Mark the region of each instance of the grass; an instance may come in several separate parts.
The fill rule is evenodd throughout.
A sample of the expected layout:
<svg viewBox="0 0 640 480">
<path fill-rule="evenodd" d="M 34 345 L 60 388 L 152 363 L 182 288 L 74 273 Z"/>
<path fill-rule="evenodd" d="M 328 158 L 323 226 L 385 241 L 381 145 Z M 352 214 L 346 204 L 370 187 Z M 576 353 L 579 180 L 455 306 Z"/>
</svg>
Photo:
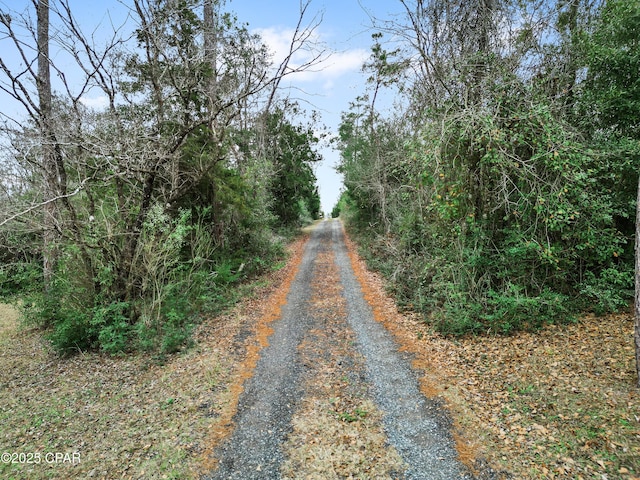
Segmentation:
<svg viewBox="0 0 640 480">
<path fill-rule="evenodd" d="M 362 379 L 364 375 L 364 361 L 353 346 L 354 338 L 353 333 L 345 323 L 345 301 L 342 296 L 340 284 L 334 281 L 338 276 L 333 253 L 329 246 L 329 252 L 318 253 L 312 285 L 314 311 L 320 328 L 314 328 L 304 339 L 299 348 L 300 354 L 308 370 L 305 376 L 305 395 L 292 420 L 293 430 L 284 446 L 284 452 L 287 458 L 282 468 L 282 478 L 287 479 L 336 479 L 341 478 L 378 479 L 399 478 L 405 467 L 397 451 L 388 445 L 388 440 L 382 425 L 382 413 L 368 397 L 367 386 Z"/>
<path fill-rule="evenodd" d="M 115 475 L 151 478 L 194 478 L 192 448 L 202 442 L 206 434 L 206 418 L 196 415 L 198 404 L 209 395 L 205 388 L 188 379 L 203 375 L 208 369 L 208 364 L 196 361 L 200 355 L 195 351 L 176 357 L 165 366 L 149 365 L 145 357 L 114 358 L 99 354 L 86 354 L 63 360 L 55 356 L 42 339 L 39 331 L 22 329 L 15 320 L 5 315 L 7 308 L 3 307 L 1 341 L 4 345 L 0 358 L 0 416 L 3 422 L 1 451 L 42 455 L 60 453 L 79 456 L 80 462 L 56 464 L 43 462 L 30 464 L 0 463 L 0 478 L 111 478 Z"/>
<path fill-rule="evenodd" d="M 265 300 L 287 274 L 288 267 L 277 271 L 273 270 L 257 280 L 251 295 L 229 311 L 203 321 L 194 333 L 194 346 L 183 353 L 164 356 L 161 361 L 147 354 L 115 357 L 96 352 L 82 353 L 64 359 L 56 356 L 38 330 L 22 327 L 18 322 L 18 314 L 11 306 L 0 305 L 0 452 L 79 454 L 80 462 L 56 464 L 42 462 L 38 464 L 0 463 L 0 478 L 37 480 L 44 479 L 102 478 L 197 479 L 206 471 L 206 453 L 210 447 L 212 431 L 219 427 L 231 402 L 230 387 L 236 380 L 246 338 L 241 333 L 251 329 L 262 312 Z M 292 244 L 291 251 L 297 254 L 303 244 L 302 239 Z"/>
<path fill-rule="evenodd" d="M 38 331 L 19 327 L 16 310 L 0 304 L 0 447 L 1 452 L 80 454 L 79 464 L 0 464 L 0 478 L 14 479 L 129 478 L 198 478 L 212 442 L 212 431 L 223 430 L 233 406 L 240 374 L 238 369 L 254 339 L 253 329 L 275 287 L 287 273 L 279 270 L 255 295 L 225 315 L 205 321 L 195 333 L 195 346 L 186 352 L 167 357 L 162 365 L 147 356 L 115 357 L 90 352 L 62 360 L 52 353 Z M 550 326 L 537 333 L 522 333 L 507 337 L 467 337 L 452 341 L 434 333 L 415 316 L 400 315 L 392 300 L 385 296 L 382 281 L 361 266 L 358 270 L 377 318 L 391 330 L 403 350 L 413 355 L 415 368 L 421 372 L 421 389 L 427 396 L 442 398 L 456 421 L 455 439 L 462 459 L 473 468 L 478 458 L 486 458 L 495 469 L 518 479 L 640 479 L 640 403 L 633 358 L 633 321 L 630 315 L 585 318 L 569 326 Z M 337 370 L 337 360 L 351 350 L 353 338 L 333 321 L 340 316 L 337 293 L 327 284 L 314 286 L 314 301 L 325 314 L 330 335 L 317 335 L 302 348 L 312 360 L 315 390 L 309 388 L 294 419 L 293 431 L 286 446 L 289 458 L 282 475 L 286 478 L 384 478 L 402 470 L 402 462 L 388 445 L 380 424 L 380 413 L 359 391 L 351 373 L 358 363 Z M 329 259 L 320 259 L 327 269 L 320 278 L 332 279 Z"/>
<path fill-rule="evenodd" d="M 509 336 L 473 336 L 449 339 L 435 333 L 415 315 L 400 314 L 393 300 L 384 295 L 384 283 L 380 276 L 368 271 L 361 260 L 353 256 L 352 261 L 362 283 L 367 285 L 367 298 L 379 321 L 392 331 L 401 348 L 414 355 L 414 366 L 422 372 L 422 390 L 427 396 L 443 398 L 455 419 L 457 444 L 462 458 L 473 468 L 477 460 L 483 458 L 505 478 L 540 479 L 611 479 L 631 480 L 640 479 L 640 391 L 636 386 L 632 315 L 627 313 L 600 317 L 586 315 L 576 323 L 563 326 L 549 326 L 536 333 L 519 333 Z"/>
</svg>

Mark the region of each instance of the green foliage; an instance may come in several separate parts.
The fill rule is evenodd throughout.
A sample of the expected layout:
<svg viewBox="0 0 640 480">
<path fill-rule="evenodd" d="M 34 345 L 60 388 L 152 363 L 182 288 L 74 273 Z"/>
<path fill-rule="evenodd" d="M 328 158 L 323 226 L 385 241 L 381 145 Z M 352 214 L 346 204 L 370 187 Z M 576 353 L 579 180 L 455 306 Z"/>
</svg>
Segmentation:
<svg viewBox="0 0 640 480">
<path fill-rule="evenodd" d="M 173 353 L 190 344 L 191 334 L 200 311 L 218 312 L 236 301 L 240 292 L 238 283 L 264 270 L 272 260 L 283 254 L 282 246 L 271 243 L 251 246 L 253 251 L 258 252 L 264 257 L 255 256 L 245 262 L 229 258 L 230 251 L 218 251 L 205 224 L 211 210 L 183 210 L 177 218 L 172 218 L 165 209 L 156 204 L 151 209 L 144 226 L 137 254 L 137 274 L 144 279 L 140 287 L 141 297 L 133 302 L 123 302 L 116 297 L 114 270 L 106 266 L 99 268 L 93 281 L 101 288 L 91 288 L 83 275 L 70 275 L 70 269 L 79 264 L 78 250 L 71 245 L 58 262 L 56 275 L 46 291 L 41 291 L 41 269 L 31 264 L 12 266 L 12 271 L 21 271 L 25 275 L 21 280 L 24 318 L 31 324 L 48 329 L 47 335 L 55 350 L 64 355 L 88 349 L 100 349 L 112 355 L 140 349 L 165 355 Z"/>
<path fill-rule="evenodd" d="M 117 302 L 91 307 L 85 303 L 87 299 L 84 289 L 77 284 L 67 281 L 66 276 L 59 273 L 46 292 L 33 291 L 29 296 L 25 296 L 22 305 L 25 321 L 49 329 L 47 336 L 55 350 L 61 354 L 66 355 L 93 348 L 99 348 L 111 355 L 127 351 L 132 347 L 131 338 L 131 327 L 128 316 L 130 304 L 122 302 Z"/>
<path fill-rule="evenodd" d="M 622 135 L 638 139 L 640 132 L 640 122 L 638 114 L 640 110 L 640 78 L 638 74 L 640 70 L 640 5 L 637 1 L 617 0 L 606 1 L 592 27 L 592 32 L 583 34 L 582 43 L 584 62 L 587 67 L 587 74 L 583 89 L 583 99 L 581 112 L 590 123 L 584 127 L 589 131 L 596 125 L 605 128 L 612 128 Z"/>
<path fill-rule="evenodd" d="M 100 306 L 95 308 L 90 322 L 92 329 L 97 332 L 97 339 L 101 349 L 110 354 L 117 354 L 126 351 L 130 345 L 130 335 L 132 331 L 127 312 L 130 307 L 128 303 L 122 302 L 117 302 L 104 306 Z"/>
<path fill-rule="evenodd" d="M 166 297 L 160 314 L 154 318 L 146 318 L 135 325 L 135 331 L 137 338 L 138 348 L 163 355 L 174 353 L 189 345 L 191 341 L 191 335 L 194 325 L 195 308 L 189 304 L 189 297 L 186 297 L 177 289 Z"/>
<path fill-rule="evenodd" d="M 569 307 L 569 297 L 547 289 L 536 295 L 527 295 L 524 288 L 514 285 L 508 285 L 502 292 L 489 291 L 487 295 L 487 305 L 486 312 L 479 315 L 483 323 L 488 326 L 491 331 L 506 334 L 516 330 L 527 329 L 537 329 L 548 323 L 555 323 L 559 321 L 566 322 L 573 320 Z"/>
<path fill-rule="evenodd" d="M 90 319 L 88 315 L 82 315 L 76 311 L 62 311 L 58 313 L 55 326 L 48 337 L 55 350 L 62 355 L 67 355 L 89 349 L 93 347 L 95 342 L 95 332 L 90 325 Z"/>
<path fill-rule="evenodd" d="M 607 268 L 601 271 L 597 277 L 591 272 L 587 272 L 580 293 L 584 299 L 586 307 L 591 307 L 596 314 L 601 315 L 610 312 L 622 310 L 629 305 L 629 299 L 632 298 L 634 290 L 633 276 L 633 272 L 630 261 L 625 265 L 626 271 L 621 268 Z"/>
<path fill-rule="evenodd" d="M 244 290 L 238 286 L 269 268 L 274 259 L 282 259 L 285 235 L 320 216 L 320 201 L 312 165 L 320 160 L 313 125 L 293 125 L 298 110 L 286 102 L 268 101 L 276 113 L 262 111 L 265 93 L 277 82 L 269 77 L 269 53 L 259 38 L 222 9 L 224 2 L 211 2 L 216 13 L 207 27 L 195 0 L 153 1 L 131 11 L 138 29 L 109 47 L 109 62 L 99 62 L 95 78 L 111 78 L 109 82 L 98 82 L 106 95 L 119 100 L 105 109 L 86 108 L 63 96 L 55 98 L 55 149 L 58 186 L 43 188 L 41 168 L 45 171 L 35 125 L 27 122 L 23 132 L 12 134 L 6 169 L 15 171 L 2 186 L 9 216 L 15 214 L 17 220 L 0 228 L 0 295 L 22 298 L 26 321 L 45 329 L 55 349 L 64 354 L 90 348 L 116 354 L 142 349 L 166 355 L 188 346 L 191 333 L 202 312 L 217 312 L 235 302 Z M 50 231 L 40 209 L 28 208 L 41 203 L 56 207 L 49 213 L 57 231 Z M 47 251 L 43 251 L 43 231 L 48 231 Z M 50 202 L 52 193 L 62 199 Z M 43 263 L 53 266 L 44 273 Z"/>
<path fill-rule="evenodd" d="M 369 414 L 369 412 L 365 410 L 360 407 L 357 407 L 352 411 L 336 412 L 336 417 L 340 420 L 344 422 L 349 423 L 356 422 L 365 419 Z"/>
<path fill-rule="evenodd" d="M 331 218 L 336 218 L 340 217 L 342 213 L 347 211 L 348 205 L 348 196 L 347 192 L 343 190 L 340 195 L 336 204 L 333 208 L 331 214 Z"/>
<path fill-rule="evenodd" d="M 41 267 L 34 262 L 15 262 L 13 263 L 7 263 L 0 265 L 0 297 L 10 298 L 24 292 L 38 284 L 42 284 L 42 274 Z"/>
<path fill-rule="evenodd" d="M 602 6 L 590 29 L 581 36 L 580 41 L 583 63 L 586 67 L 586 76 L 577 108 L 580 116 L 579 122 L 595 149 L 599 150 L 599 163 L 593 167 L 599 170 L 602 188 L 611 196 L 614 208 L 612 214 L 620 231 L 625 233 L 628 245 L 633 245 L 634 225 L 638 172 L 640 168 L 640 80 L 638 73 L 640 66 L 640 5 L 636 2 L 614 0 L 605 2 Z M 625 252 L 617 249 L 612 253 L 619 258 L 618 264 L 603 269 L 597 277 L 588 271 L 580 293 L 594 305 L 595 312 L 599 314 L 624 308 L 633 294 L 633 251 L 628 247 Z"/>
<path fill-rule="evenodd" d="M 505 71 L 491 83 L 485 82 L 484 102 L 462 106 L 452 101 L 442 112 L 423 111 L 417 134 L 403 129 L 401 119 L 381 120 L 364 113 L 359 103 L 343 119 L 339 139 L 346 190 L 340 212 L 349 211 L 350 227 L 367 250 L 370 261 L 387 276 L 400 305 L 422 312 L 427 320 L 442 332 L 455 335 L 470 332 L 510 333 L 520 329 L 536 329 L 547 323 L 570 321 L 577 310 L 585 309 L 603 313 L 623 308 L 631 298 L 633 246 L 631 237 L 638 163 L 637 144 L 609 142 L 605 133 L 591 135 L 601 143 L 589 142 L 533 83 Z M 403 145 L 398 146 L 398 133 L 404 137 Z"/>
<path fill-rule="evenodd" d="M 292 125 L 284 116 L 284 112 L 279 111 L 270 116 L 267 122 L 267 133 L 272 139 L 268 154 L 272 156 L 275 171 L 270 183 L 270 190 L 273 200 L 272 209 L 281 226 L 286 227 L 308 223 L 320 217 L 320 200 L 312 165 L 322 159 L 314 149 L 319 141 L 311 129 Z"/>
</svg>

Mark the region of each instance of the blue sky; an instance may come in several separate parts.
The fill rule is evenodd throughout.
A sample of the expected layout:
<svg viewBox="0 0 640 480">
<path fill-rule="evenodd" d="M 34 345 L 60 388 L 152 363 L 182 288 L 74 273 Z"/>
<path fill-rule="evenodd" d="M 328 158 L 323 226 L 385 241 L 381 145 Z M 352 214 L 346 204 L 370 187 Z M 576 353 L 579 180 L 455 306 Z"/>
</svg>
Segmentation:
<svg viewBox="0 0 640 480">
<path fill-rule="evenodd" d="M 309 23 L 316 14 L 322 15 L 322 21 L 316 31 L 316 40 L 324 44 L 331 55 L 315 71 L 287 77 L 296 89 L 291 95 L 302 100 L 302 105 L 317 110 L 321 116 L 321 121 L 332 133 L 336 132 L 342 112 L 348 109 L 349 103 L 365 91 L 365 78 L 360 69 L 363 62 L 368 57 L 371 41 L 370 19 L 367 12 L 380 18 L 387 18 L 402 7 L 399 3 L 379 0 L 311 0 L 306 18 Z M 225 10 L 235 12 L 240 23 L 247 23 L 250 30 L 259 33 L 273 52 L 276 62 L 287 46 L 300 14 L 300 0 L 280 0 L 276 2 L 261 0 L 227 0 Z M 126 15 L 128 0 L 105 0 L 101 1 L 69 0 L 74 13 L 86 32 L 99 31 L 110 24 L 119 25 Z M 337 200 L 341 186 L 341 178 L 333 168 L 339 158 L 338 153 L 328 148 L 323 148 L 321 152 L 325 160 L 316 168 L 323 211 L 330 212 Z M 0 0 L 0 10 L 23 11 L 31 4 L 31 0 Z M 9 106 L 4 100 L 1 109 L 6 113 Z M 2 52 L 2 39 L 0 39 L 0 56 Z"/>
<path fill-rule="evenodd" d="M 349 108 L 349 103 L 365 91 L 365 76 L 361 71 L 362 64 L 369 56 L 371 43 L 370 14 L 380 18 L 387 18 L 394 13 L 398 13 L 402 8 L 399 2 L 379 0 L 311 0 L 307 13 L 308 21 L 317 13 L 322 13 L 322 21 L 317 30 L 319 41 L 325 43 L 331 54 L 317 72 L 291 77 L 294 86 L 308 93 L 305 98 L 321 115 L 322 121 L 334 134 L 337 130 L 341 113 Z M 300 10 L 300 0 L 281 0 L 274 2 L 251 0 L 232 0 L 227 3 L 227 10 L 237 13 L 238 21 L 249 23 L 249 29 L 258 31 L 278 57 L 278 52 L 288 47 L 291 31 L 298 21 Z M 339 159 L 339 153 L 325 147 L 321 151 L 324 161 L 316 168 L 321 198 L 322 210 L 329 213 L 337 201 L 343 180 L 333 167 Z M 301 96 L 293 91 L 291 96 Z"/>
</svg>

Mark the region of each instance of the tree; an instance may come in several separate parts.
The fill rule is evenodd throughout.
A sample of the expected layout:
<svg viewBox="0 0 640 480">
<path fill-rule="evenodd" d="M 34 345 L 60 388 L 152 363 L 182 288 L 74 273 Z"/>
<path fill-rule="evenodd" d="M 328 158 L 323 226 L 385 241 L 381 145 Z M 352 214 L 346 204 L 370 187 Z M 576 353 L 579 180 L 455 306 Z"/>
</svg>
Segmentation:
<svg viewBox="0 0 640 480">
<path fill-rule="evenodd" d="M 40 137 L 40 152 L 45 198 L 49 199 L 42 204 L 43 209 L 42 236 L 43 240 L 42 251 L 44 280 L 47 287 L 50 283 L 55 265 L 57 253 L 56 245 L 60 230 L 58 202 L 65 193 L 65 172 L 61 160 L 53 123 L 53 98 L 51 84 L 49 45 L 49 18 L 50 6 L 48 0 L 36 2 L 36 29 L 34 34 L 37 69 L 35 71 L 31 62 L 26 71 L 19 74 L 12 72 L 5 62 L 0 60 L 0 67 L 10 81 L 12 88 L 7 83 L 1 89 L 24 105 L 31 119 L 37 126 Z M 3 12 L 0 16 L 0 22 L 11 40 L 18 49 L 23 59 L 27 60 L 25 50 L 22 46 L 14 28 L 16 21 L 10 14 Z M 28 76 L 36 86 L 36 94 L 29 93 L 28 80 L 23 79 Z"/>
<path fill-rule="evenodd" d="M 588 105 L 586 95 L 577 102 L 578 83 L 591 81 L 580 63 L 579 37 L 591 14 L 591 2 L 565 2 L 455 1 L 437 2 L 403 1 L 404 15 L 378 24 L 382 32 L 387 33 L 398 59 L 391 63 L 377 35 L 369 68 L 374 72 L 369 92 L 343 118 L 339 137 L 349 216 L 374 250 L 375 263 L 390 277 L 401 303 L 406 301 L 444 332 L 493 331 L 507 333 L 518 328 L 536 328 L 547 322 L 564 320 L 582 308 L 602 313 L 624 307 L 629 299 L 630 234 L 624 219 L 629 218 L 629 195 L 623 172 L 630 176 L 630 162 L 618 162 L 593 140 L 610 126 L 589 129 L 576 119 L 598 117 L 596 109 L 579 116 L 577 103 Z M 385 117 L 371 102 L 393 77 L 401 78 L 401 111 Z M 394 72 L 388 80 L 382 73 Z"/>
<path fill-rule="evenodd" d="M 30 164 L 23 169 L 29 174 L 42 177 L 40 198 L 22 212 L 10 216 L 9 220 L 42 207 L 43 216 L 36 228 L 42 231 L 43 247 L 37 250 L 42 259 L 44 284 L 46 289 L 51 288 L 60 250 L 60 240 L 66 235 L 78 241 L 80 233 L 75 207 L 70 199 L 80 191 L 85 180 L 80 180 L 74 189 L 70 189 L 59 127 L 55 119 L 59 111 L 59 100 L 53 95 L 50 70 L 55 67 L 66 90 L 71 92 L 63 72 L 57 69 L 51 60 L 50 49 L 50 14 L 52 6 L 50 1 L 41 1 L 34 4 L 36 9 L 36 26 L 31 25 L 29 15 L 4 13 L 0 14 L 0 22 L 6 33 L 6 39 L 12 43 L 22 62 L 27 65 L 26 70 L 14 69 L 4 61 L 0 61 L 0 69 L 7 80 L 0 88 L 25 108 L 30 124 L 24 129 L 25 137 L 17 142 L 28 151 L 23 158 Z M 8 117 L 4 130 L 15 139 L 20 127 L 14 119 Z M 36 54 L 36 62 L 30 60 L 28 42 L 20 35 L 25 32 L 31 34 Z M 77 242 L 85 267 L 89 268 L 86 244 Z M 80 90 L 85 89 L 89 81 L 89 76 L 80 83 Z M 36 87 L 35 93 L 31 89 L 32 82 Z M 32 68 L 37 62 L 37 72 Z M 59 12 L 54 10 L 59 17 Z"/>
<path fill-rule="evenodd" d="M 636 222 L 635 236 L 636 240 L 635 247 L 635 287 L 634 310 L 635 315 L 634 332 L 635 353 L 636 361 L 636 371 L 638 378 L 638 387 L 640 387 L 640 177 L 638 180 L 638 189 L 636 199 Z"/>
<path fill-rule="evenodd" d="M 20 174 L 19 181 L 3 181 L 4 193 L 10 201 L 3 204 L 0 236 L 8 251 L 16 249 L 10 228 L 20 224 L 23 237 L 45 238 L 46 252 L 55 253 L 56 262 L 45 261 L 39 272 L 52 280 L 46 292 L 35 292 L 31 315 L 53 326 L 51 336 L 57 349 L 66 352 L 95 346 L 113 352 L 150 342 L 170 350 L 176 347 L 175 338 L 186 338 L 191 313 L 205 295 L 202 289 L 225 285 L 262 264 L 251 260 L 276 250 L 272 244 L 271 216 L 263 214 L 275 201 L 269 186 L 284 182 L 270 178 L 291 166 L 301 175 L 294 187 L 280 191 L 277 201 L 316 213 L 317 193 L 309 163 L 317 159 L 310 133 L 292 126 L 283 116 L 272 126 L 275 139 L 281 127 L 291 145 L 279 144 L 268 159 L 260 142 L 239 146 L 237 141 L 264 127 L 264 105 L 279 105 L 275 90 L 281 77 L 295 71 L 286 65 L 273 69 L 265 44 L 214 0 L 134 0 L 127 26 L 135 23 L 133 33 L 117 27 L 100 49 L 80 28 L 66 0 L 37 4 L 37 26 L 32 24 L 30 13 L 3 12 L 0 21 L 4 33 L 27 70 L 0 59 L 0 88 L 23 106 L 31 121 L 8 121 L 3 130 L 11 141 L 12 155 L 4 157 L 6 169 Z M 72 84 L 51 58 L 73 59 L 84 78 Z M 88 90 L 100 91 L 108 101 L 105 108 L 93 109 L 82 104 Z M 301 27 L 293 41 L 292 52 L 305 47 L 311 33 Z M 49 82 L 49 67 L 61 78 L 56 91 Z M 53 54 L 48 52 L 47 25 L 52 26 Z M 27 257 L 37 259 L 32 245 L 26 245 Z"/>
<path fill-rule="evenodd" d="M 293 125 L 285 118 L 282 109 L 271 114 L 267 122 L 267 136 L 270 140 L 267 149 L 267 155 L 271 157 L 274 165 L 274 172 L 270 184 L 273 201 L 272 209 L 282 226 L 290 227 L 297 226 L 300 222 L 319 218 L 320 211 L 320 205 L 313 165 L 322 159 L 314 149 L 319 140 L 315 136 L 311 129 Z"/>
<path fill-rule="evenodd" d="M 625 199 L 630 198 L 634 191 L 631 179 L 636 180 L 635 237 L 635 351 L 639 388 L 640 386 L 640 177 L 638 173 L 640 166 L 640 78 L 637 73 L 640 69 L 640 5 L 636 2 L 610 0 L 602 7 L 592 32 L 585 39 L 585 60 L 588 68 L 583 93 L 583 112 L 589 115 L 594 126 L 591 131 L 593 137 L 606 145 L 615 157 L 620 173 L 617 179 L 617 189 L 625 188 Z"/>
<path fill-rule="evenodd" d="M 43 163 L 45 175 L 45 189 L 48 198 L 56 198 L 58 194 L 58 178 L 64 175 L 61 163 L 56 157 L 56 148 L 55 133 L 53 127 L 51 82 L 49 64 L 49 0 L 40 0 L 37 5 L 37 34 L 38 72 L 36 80 L 39 102 L 39 126 L 43 139 L 42 143 L 43 151 Z M 43 268 L 45 283 L 49 284 L 54 269 L 55 257 L 54 253 L 56 232 L 58 220 L 56 202 L 52 201 L 44 206 L 44 223 Z"/>
</svg>

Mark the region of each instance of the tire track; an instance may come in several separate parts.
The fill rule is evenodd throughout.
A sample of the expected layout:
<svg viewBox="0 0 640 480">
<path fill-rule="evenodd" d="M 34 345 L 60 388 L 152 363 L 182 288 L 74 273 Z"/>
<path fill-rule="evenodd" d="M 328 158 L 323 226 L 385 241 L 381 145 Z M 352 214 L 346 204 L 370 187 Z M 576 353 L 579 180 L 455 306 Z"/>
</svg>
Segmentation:
<svg viewBox="0 0 640 480">
<path fill-rule="evenodd" d="M 410 366 L 411 359 L 400 353 L 390 333 L 375 319 L 371 308 L 364 298 L 361 286 L 354 273 L 344 240 L 342 225 L 338 222 L 332 222 L 332 229 L 334 249 L 347 302 L 347 318 L 358 339 L 358 347 L 365 358 L 368 378 L 372 385 L 374 398 L 379 408 L 384 412 L 383 420 L 390 443 L 394 446 L 408 466 L 404 478 L 411 479 L 449 480 L 457 478 L 474 478 L 459 460 L 452 435 L 450 421 L 438 403 L 425 397 L 420 391 L 418 378 Z"/>
<path fill-rule="evenodd" d="M 401 478 L 405 467 L 397 452 L 389 444 L 381 422 L 382 414 L 370 399 L 369 389 L 365 374 L 364 359 L 354 348 L 355 336 L 346 323 L 346 303 L 340 282 L 331 239 L 327 239 L 326 245 L 316 258 L 316 267 L 312 289 L 313 295 L 312 312 L 317 318 L 317 324 L 308 333 L 299 347 L 306 369 L 303 378 L 305 395 L 292 419 L 293 431 L 289 434 L 285 447 L 286 460 L 282 469 L 282 479 L 328 479 L 349 478 L 362 480 Z"/>
<path fill-rule="evenodd" d="M 298 353 L 297 348 L 305 334 L 313 326 L 314 318 L 307 312 L 311 294 L 309 287 L 312 281 L 314 262 L 323 240 L 330 232 L 320 229 L 314 232 L 305 249 L 299 268 L 280 311 L 280 318 L 271 324 L 273 332 L 268 339 L 268 345 L 261 351 L 252 376 L 245 380 L 233 421 L 235 427 L 232 433 L 215 451 L 214 455 L 218 461 L 218 468 L 205 478 L 213 480 L 224 479 L 264 479 L 279 478 L 283 456 L 281 447 L 290 429 L 291 417 L 303 392 L 300 386 L 299 378 L 303 369 Z"/>
<path fill-rule="evenodd" d="M 322 377 L 327 369 L 342 373 L 344 368 L 336 368 L 336 352 L 346 364 L 359 365 L 365 373 L 358 390 L 362 393 L 362 401 L 374 406 L 376 413 L 367 427 L 378 432 L 377 455 L 371 456 L 372 447 L 359 445 L 344 470 L 339 464 L 329 477 L 320 474 L 309 478 L 338 478 L 347 473 L 349 478 L 368 478 L 366 472 L 374 473 L 371 466 L 353 470 L 365 464 L 355 458 L 368 455 L 382 463 L 391 463 L 390 458 L 399 454 L 407 467 L 405 473 L 391 465 L 375 470 L 378 478 L 435 479 L 473 478 L 459 461 L 450 430 L 450 423 L 441 406 L 421 394 L 416 374 L 410 366 L 411 358 L 400 353 L 389 332 L 376 321 L 353 270 L 344 240 L 340 221 L 323 222 L 313 231 L 277 320 L 269 324 L 273 331 L 253 370 L 247 375 L 233 420 L 233 431 L 215 451 L 219 468 L 205 477 L 206 479 L 278 479 L 283 477 L 283 465 L 289 457 L 287 477 L 292 478 L 295 450 L 305 450 L 298 459 L 320 450 L 308 449 L 306 442 L 315 440 L 298 422 L 293 435 L 292 418 L 304 419 L 312 404 L 336 406 L 334 414 L 340 414 L 335 403 L 331 404 L 327 397 L 336 393 L 331 384 L 339 385 L 331 375 Z M 319 282 L 332 282 L 331 290 L 340 306 L 330 305 L 330 298 L 320 298 L 317 289 Z M 324 453 L 345 451 L 345 445 L 325 441 Z M 342 340 L 355 334 L 356 346 Z M 310 365 L 315 355 L 321 365 Z M 341 432 L 345 439 L 354 433 Z M 391 448 L 384 446 L 385 434 Z M 318 386 L 313 381 L 326 383 Z M 383 451 L 393 452 L 391 457 Z"/>
</svg>

